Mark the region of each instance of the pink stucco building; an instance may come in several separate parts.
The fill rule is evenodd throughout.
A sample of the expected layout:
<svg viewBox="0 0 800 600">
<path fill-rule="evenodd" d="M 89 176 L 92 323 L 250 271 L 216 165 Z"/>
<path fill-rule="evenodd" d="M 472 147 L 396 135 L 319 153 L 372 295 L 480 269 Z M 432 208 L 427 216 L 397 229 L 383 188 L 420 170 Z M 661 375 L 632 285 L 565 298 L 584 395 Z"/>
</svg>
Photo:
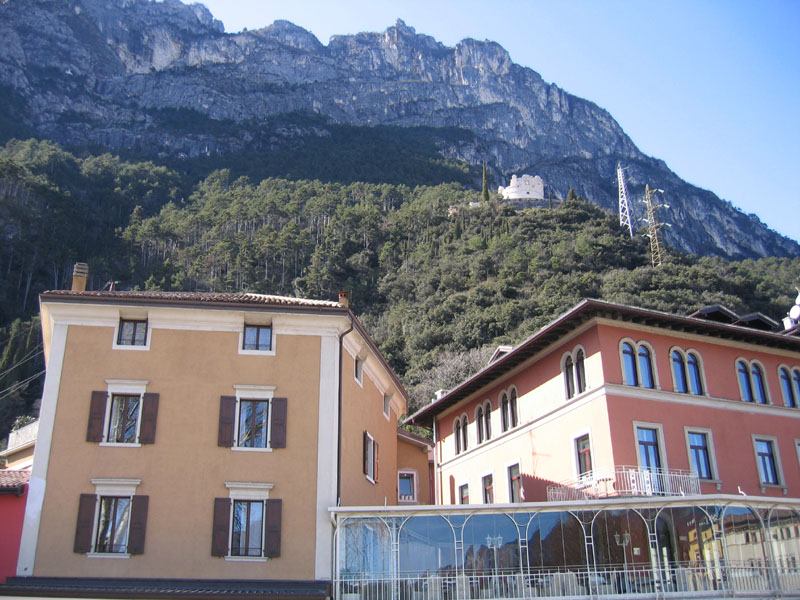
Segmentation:
<svg viewBox="0 0 800 600">
<path fill-rule="evenodd" d="M 512 350 L 498 353 L 486 368 L 413 415 L 409 421 L 433 428 L 436 454 L 435 489 L 437 504 L 478 504 L 573 500 L 630 495 L 740 494 L 767 497 L 800 497 L 800 336 L 797 326 L 781 331 L 777 323 L 759 314 L 741 317 L 721 307 L 710 307 L 687 317 L 587 299 Z"/>
</svg>

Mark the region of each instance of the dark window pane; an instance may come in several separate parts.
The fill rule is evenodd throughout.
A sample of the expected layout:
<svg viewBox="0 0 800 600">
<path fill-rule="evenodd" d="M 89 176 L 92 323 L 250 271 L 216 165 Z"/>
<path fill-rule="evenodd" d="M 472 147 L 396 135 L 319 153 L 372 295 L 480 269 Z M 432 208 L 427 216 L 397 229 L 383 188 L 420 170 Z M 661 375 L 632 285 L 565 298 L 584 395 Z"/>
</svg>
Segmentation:
<svg viewBox="0 0 800 600">
<path fill-rule="evenodd" d="M 573 362 L 571 357 L 567 357 L 564 366 L 564 374 L 565 392 L 568 399 L 573 397 L 575 393 L 574 385 L 573 366 Z"/>
<path fill-rule="evenodd" d="M 685 365 L 683 356 L 679 351 L 675 350 L 672 353 L 672 359 L 673 373 L 675 384 L 675 391 L 681 393 L 687 393 L 688 391 Z"/>
<path fill-rule="evenodd" d="M 576 357 L 575 364 L 576 384 L 576 388 L 578 393 L 582 393 L 586 389 L 586 385 L 584 363 L 584 354 L 582 350 L 579 350 Z"/>
<path fill-rule="evenodd" d="M 706 433 L 689 433 L 690 451 L 690 455 L 692 471 L 696 473 L 702 479 L 712 479 L 709 452 Z"/>
<path fill-rule="evenodd" d="M 781 368 L 779 371 L 779 376 L 785 405 L 788 407 L 796 407 L 796 399 L 793 388 L 789 371 L 785 368 Z"/>
<path fill-rule="evenodd" d="M 750 372 L 747 364 L 743 361 L 737 361 L 737 372 L 743 400 L 747 402 L 753 402 L 754 400 L 753 392 L 750 379 Z"/>
<path fill-rule="evenodd" d="M 137 431 L 140 403 L 140 397 L 135 395 L 113 395 L 111 405 L 111 414 L 109 420 L 109 428 L 106 441 L 112 443 L 135 443 L 137 440 Z"/>
<path fill-rule="evenodd" d="M 623 381 L 626 385 L 637 386 L 638 384 L 638 377 L 634 351 L 632 345 L 626 342 L 622 344 L 623 360 Z"/>
<path fill-rule="evenodd" d="M 698 357 L 693 353 L 689 352 L 687 361 L 688 363 L 689 377 L 691 388 L 691 393 L 697 395 L 703 395 L 704 393 L 701 374 L 700 371 L 700 365 Z"/>
<path fill-rule="evenodd" d="M 756 364 L 752 364 L 752 377 L 754 386 L 755 396 L 758 403 L 767 404 L 767 396 L 762 372 L 761 368 Z"/>
<path fill-rule="evenodd" d="M 651 356 L 650 350 L 645 345 L 640 346 L 638 351 L 639 363 L 639 371 L 641 379 L 641 386 L 648 388 L 655 388 L 653 374 Z"/>
<path fill-rule="evenodd" d="M 100 553 L 125 553 L 127 549 L 130 508 L 130 497 L 101 497 L 100 504 L 96 550 Z"/>
<path fill-rule="evenodd" d="M 259 448 L 265 448 L 267 444 L 268 401 L 264 400 L 260 401 L 254 400 L 240 400 L 239 413 L 239 425 L 238 446 L 242 447 Z"/>
</svg>

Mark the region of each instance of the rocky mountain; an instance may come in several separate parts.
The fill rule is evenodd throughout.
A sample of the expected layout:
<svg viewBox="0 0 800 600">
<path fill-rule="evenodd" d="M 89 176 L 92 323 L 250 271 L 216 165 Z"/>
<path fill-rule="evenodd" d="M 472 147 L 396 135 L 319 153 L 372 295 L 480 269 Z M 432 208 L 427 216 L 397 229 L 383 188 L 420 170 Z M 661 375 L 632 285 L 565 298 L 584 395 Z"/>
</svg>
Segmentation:
<svg viewBox="0 0 800 600">
<path fill-rule="evenodd" d="M 445 46 L 399 21 L 384 32 L 333 37 L 326 47 L 309 32 L 284 20 L 259 30 L 228 34 L 204 6 L 171 0 L 0 0 L 0 94 L 7 108 L 0 124 L 6 132 L 49 138 L 72 148 L 136 151 L 156 157 L 215 156 L 291 143 L 295 137 L 313 138 L 329 135 L 324 123 L 372 126 L 464 128 L 474 135 L 456 140 L 443 135 L 438 144 L 441 155 L 475 164 L 487 161 L 496 181 L 505 183 L 512 173 L 540 174 L 553 197 L 562 198 L 571 186 L 587 200 L 616 211 L 616 162 L 627 166 L 629 191 L 640 198 L 645 184 L 664 189 L 669 206 L 660 216 L 672 226 L 663 233 L 669 244 L 689 252 L 739 258 L 767 256 L 800 256 L 800 244 L 767 228 L 755 215 L 746 215 L 712 193 L 684 182 L 662 161 L 642 154 L 607 111 L 544 81 L 534 70 L 514 64 L 503 47 L 489 41 L 463 40 L 454 47 Z M 276 127 L 271 118 L 289 113 L 315 114 L 328 119 L 312 127 Z M 164 111 L 177 111 L 190 126 L 162 127 Z M 641 219 L 643 205 L 633 202 L 633 219 Z"/>
</svg>

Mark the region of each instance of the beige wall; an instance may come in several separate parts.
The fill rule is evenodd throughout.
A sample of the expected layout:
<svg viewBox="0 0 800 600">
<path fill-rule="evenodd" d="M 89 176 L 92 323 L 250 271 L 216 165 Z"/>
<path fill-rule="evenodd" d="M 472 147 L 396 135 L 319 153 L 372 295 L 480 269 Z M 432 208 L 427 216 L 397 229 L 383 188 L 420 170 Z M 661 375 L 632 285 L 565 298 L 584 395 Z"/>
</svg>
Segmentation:
<svg viewBox="0 0 800 600">
<path fill-rule="evenodd" d="M 410 470 L 416 472 L 417 488 L 417 504 L 431 504 L 431 489 L 429 471 L 429 452 L 427 448 L 398 436 L 397 443 L 397 471 L 406 470 Z"/>
<path fill-rule="evenodd" d="M 397 503 L 396 477 L 397 451 L 396 425 L 398 416 L 394 410 L 390 410 L 388 419 L 383 412 L 383 392 L 368 373 L 368 368 L 364 369 L 361 386 L 354 377 L 354 358 L 349 352 L 343 351 L 342 380 L 343 405 L 341 502 L 343 506 L 368 506 L 393 505 Z M 378 479 L 374 484 L 363 474 L 363 433 L 366 429 L 379 444 L 379 460 Z M 388 391 L 398 393 L 393 388 Z"/>
<path fill-rule="evenodd" d="M 314 579 L 314 557 L 320 350 L 320 337 L 311 335 L 277 335 L 275 356 L 238 355 L 239 333 L 229 332 L 153 329 L 149 351 L 112 350 L 114 328 L 70 325 L 55 419 L 34 575 L 51 576 Z M 137 493 L 150 496 L 145 553 L 126 559 L 88 557 L 72 552 L 80 493 L 94 493 L 92 477 L 141 478 Z M 258 563 L 236 562 L 210 556 L 213 498 L 228 497 L 225 481 L 249 481 L 274 483 L 270 498 L 283 498 L 281 557 Z M 105 447 L 85 441 L 91 390 L 107 390 L 106 379 L 148 380 L 147 391 L 160 394 L 156 444 L 139 447 Z M 234 395 L 234 384 L 275 385 L 274 395 L 288 397 L 287 447 L 269 452 L 243 452 L 217 446 L 220 395 Z"/>
</svg>

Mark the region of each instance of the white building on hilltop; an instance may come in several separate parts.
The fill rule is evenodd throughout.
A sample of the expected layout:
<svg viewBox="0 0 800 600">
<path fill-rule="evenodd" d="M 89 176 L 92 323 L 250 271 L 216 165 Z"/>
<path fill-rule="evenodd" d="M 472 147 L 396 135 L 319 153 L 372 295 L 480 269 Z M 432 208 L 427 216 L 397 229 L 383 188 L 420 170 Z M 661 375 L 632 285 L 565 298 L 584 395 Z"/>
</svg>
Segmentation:
<svg viewBox="0 0 800 600">
<path fill-rule="evenodd" d="M 499 187 L 498 192 L 506 200 L 545 200 L 543 179 L 539 176 L 523 175 L 519 177 L 512 175 L 511 181 L 508 187 Z"/>
</svg>

